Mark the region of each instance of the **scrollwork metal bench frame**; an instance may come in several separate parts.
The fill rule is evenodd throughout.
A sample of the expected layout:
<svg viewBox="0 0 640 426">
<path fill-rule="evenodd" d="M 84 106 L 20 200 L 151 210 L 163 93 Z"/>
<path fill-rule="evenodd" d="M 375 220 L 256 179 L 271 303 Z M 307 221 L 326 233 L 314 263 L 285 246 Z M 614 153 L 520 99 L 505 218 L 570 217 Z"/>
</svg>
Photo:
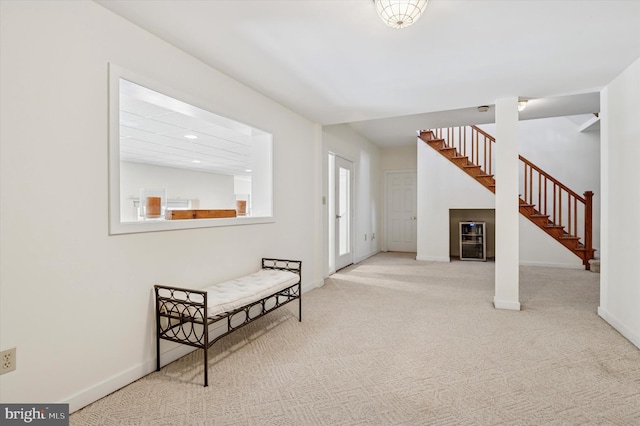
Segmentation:
<svg viewBox="0 0 640 426">
<path fill-rule="evenodd" d="M 262 258 L 262 269 L 277 269 L 290 271 L 298 275 L 298 281 L 294 284 L 261 299 L 231 311 L 209 317 L 206 291 L 159 285 L 154 285 L 156 304 L 156 321 L 157 335 L 156 341 L 157 371 L 161 370 L 160 349 L 160 340 L 168 340 L 204 350 L 204 387 L 208 386 L 208 350 L 215 342 L 272 311 L 296 299 L 299 301 L 298 318 L 301 322 L 302 309 L 301 290 L 301 261 L 278 259 Z M 214 324 L 218 325 L 222 324 L 227 329 L 210 340 L 210 327 Z"/>
</svg>

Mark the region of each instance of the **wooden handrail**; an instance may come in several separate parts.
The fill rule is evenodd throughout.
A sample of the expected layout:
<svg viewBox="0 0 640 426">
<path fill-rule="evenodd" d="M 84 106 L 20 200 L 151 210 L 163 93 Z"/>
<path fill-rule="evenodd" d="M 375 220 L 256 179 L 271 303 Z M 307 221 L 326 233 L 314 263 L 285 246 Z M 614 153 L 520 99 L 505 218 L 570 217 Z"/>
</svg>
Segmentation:
<svg viewBox="0 0 640 426">
<path fill-rule="evenodd" d="M 536 166 L 520 155 L 520 159 L 523 166 L 523 190 L 521 195 L 526 203 L 537 206 L 539 214 L 547 215 L 552 222 L 565 228 L 566 236 L 577 237 L 585 237 L 580 234 L 581 230 L 578 226 L 578 222 L 586 216 L 585 199 Z"/>
<path fill-rule="evenodd" d="M 568 192 L 579 200 L 584 204 L 586 199 L 579 195 L 553 177 L 548 173 L 543 170 L 539 167 L 524 157 L 519 154 L 519 159 L 524 163 L 528 165 L 535 170 L 541 174 L 547 177 L 547 179 L 553 182 L 564 190 Z"/>
<path fill-rule="evenodd" d="M 493 142 L 495 142 L 495 138 L 491 135 L 487 133 L 480 128 L 474 125 L 472 125 L 471 128 L 482 134 L 488 138 Z"/>
</svg>

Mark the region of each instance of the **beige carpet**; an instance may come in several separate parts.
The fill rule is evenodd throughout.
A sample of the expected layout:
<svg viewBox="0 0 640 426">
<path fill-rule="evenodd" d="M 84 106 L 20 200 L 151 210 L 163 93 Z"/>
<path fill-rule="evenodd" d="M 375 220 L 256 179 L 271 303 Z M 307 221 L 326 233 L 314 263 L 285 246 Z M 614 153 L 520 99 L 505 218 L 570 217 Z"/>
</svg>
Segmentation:
<svg viewBox="0 0 640 426">
<path fill-rule="evenodd" d="M 492 307 L 494 263 L 466 262 L 438 263 L 414 261 L 411 254 L 382 253 L 333 275 L 323 286 L 303 295 L 303 323 L 299 323 L 294 315 L 297 301 L 224 339 L 210 350 L 209 388 L 202 387 L 202 353 L 193 353 L 71 415 L 71 425 L 528 425 L 640 425 L 640 351 L 597 316 L 599 274 L 586 271 L 530 267 L 521 267 L 521 312 L 497 310 Z"/>
</svg>

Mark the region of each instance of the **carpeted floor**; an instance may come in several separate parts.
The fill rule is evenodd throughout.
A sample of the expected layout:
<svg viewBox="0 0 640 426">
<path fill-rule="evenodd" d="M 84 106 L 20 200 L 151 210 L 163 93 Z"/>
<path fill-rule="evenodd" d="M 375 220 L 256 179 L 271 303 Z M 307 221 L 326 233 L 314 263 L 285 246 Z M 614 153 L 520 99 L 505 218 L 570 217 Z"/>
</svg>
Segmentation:
<svg viewBox="0 0 640 426">
<path fill-rule="evenodd" d="M 221 341 L 210 350 L 208 389 L 202 386 L 202 352 L 192 353 L 71 415 L 71 425 L 495 425 L 640 425 L 640 351 L 597 316 L 599 275 L 587 271 L 521 266 L 521 312 L 493 309 L 494 263 L 473 262 L 434 263 L 413 260 L 413 254 L 381 253 L 359 264 L 343 269 L 325 281 L 325 285 L 303 295 L 303 323 L 296 321 L 297 302 L 270 314 Z"/>
</svg>

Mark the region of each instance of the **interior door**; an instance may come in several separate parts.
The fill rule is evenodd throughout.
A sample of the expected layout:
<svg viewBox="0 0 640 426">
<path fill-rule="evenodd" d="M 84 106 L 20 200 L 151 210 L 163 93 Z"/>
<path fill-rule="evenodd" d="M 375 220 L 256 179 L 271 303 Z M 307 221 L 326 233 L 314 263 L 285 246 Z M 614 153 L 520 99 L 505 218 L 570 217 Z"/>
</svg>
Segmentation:
<svg viewBox="0 0 640 426">
<path fill-rule="evenodd" d="M 390 172 L 386 174 L 386 228 L 387 250 L 391 251 L 408 252 L 417 252 L 417 179 L 415 171 L 404 171 L 402 172 Z"/>
<path fill-rule="evenodd" d="M 334 250 L 335 256 L 335 270 L 338 270 L 353 263 L 352 218 L 353 214 L 352 199 L 353 163 L 336 155 L 334 169 L 335 175 L 334 179 L 335 187 L 335 246 Z"/>
</svg>

